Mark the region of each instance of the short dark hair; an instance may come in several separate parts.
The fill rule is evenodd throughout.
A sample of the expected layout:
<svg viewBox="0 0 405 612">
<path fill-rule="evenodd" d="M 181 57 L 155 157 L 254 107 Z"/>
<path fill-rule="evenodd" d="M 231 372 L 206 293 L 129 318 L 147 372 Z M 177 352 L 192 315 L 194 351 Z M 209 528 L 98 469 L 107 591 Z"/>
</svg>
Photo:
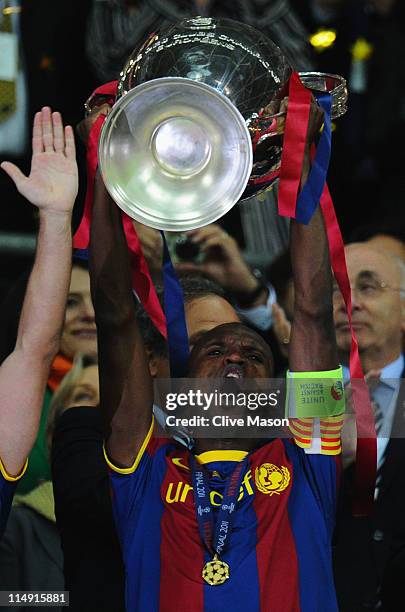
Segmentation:
<svg viewBox="0 0 405 612">
<path fill-rule="evenodd" d="M 213 281 L 199 275 L 188 275 L 184 274 L 179 276 L 179 281 L 183 291 L 184 301 L 186 303 L 194 299 L 208 295 L 216 295 L 225 299 L 228 301 L 225 292 L 221 286 Z"/>
<path fill-rule="evenodd" d="M 216 295 L 226 299 L 224 290 L 216 283 L 200 275 L 180 274 L 178 276 L 181 287 L 183 291 L 184 303 L 187 303 L 195 299 L 211 295 Z M 144 342 L 146 349 L 150 351 L 155 355 L 162 357 L 168 357 L 167 343 L 165 339 L 156 328 L 152 322 L 141 304 L 137 300 L 136 305 L 136 314 L 138 323 Z M 159 300 L 163 308 L 163 286 L 157 283 L 156 289 Z"/>
</svg>

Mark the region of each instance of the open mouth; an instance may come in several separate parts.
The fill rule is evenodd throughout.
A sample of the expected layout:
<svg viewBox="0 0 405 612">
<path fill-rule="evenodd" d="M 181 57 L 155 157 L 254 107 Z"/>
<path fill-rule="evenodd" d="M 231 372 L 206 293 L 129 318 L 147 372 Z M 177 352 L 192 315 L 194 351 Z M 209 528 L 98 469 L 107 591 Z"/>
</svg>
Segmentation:
<svg viewBox="0 0 405 612">
<path fill-rule="evenodd" d="M 242 367 L 238 365 L 234 364 L 226 366 L 226 367 L 223 372 L 223 377 L 229 379 L 243 379 L 244 377 L 244 371 Z"/>
</svg>

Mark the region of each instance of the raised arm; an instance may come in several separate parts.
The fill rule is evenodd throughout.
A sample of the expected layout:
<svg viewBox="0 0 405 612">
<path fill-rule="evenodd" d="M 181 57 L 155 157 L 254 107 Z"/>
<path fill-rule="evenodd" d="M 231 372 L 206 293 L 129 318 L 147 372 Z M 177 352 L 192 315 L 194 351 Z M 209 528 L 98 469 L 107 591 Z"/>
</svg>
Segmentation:
<svg viewBox="0 0 405 612">
<path fill-rule="evenodd" d="M 338 367 L 338 363 L 332 303 L 332 283 L 328 244 L 321 211 L 318 207 L 310 223 L 306 226 L 292 220 L 291 225 L 290 247 L 294 279 L 295 300 L 293 321 L 290 340 L 289 363 L 291 371 L 315 371 L 332 370 Z"/>
<path fill-rule="evenodd" d="M 20 193 L 39 209 L 39 231 L 35 261 L 29 280 L 23 305 L 15 348 L 0 367 L 0 458 L 7 473 L 13 477 L 20 472 L 36 438 L 42 406 L 45 387 L 51 363 L 58 350 L 70 278 L 72 250 L 71 235 L 71 215 L 77 192 L 77 170 L 73 132 L 70 126 L 63 129 L 61 115 L 45 108 L 35 116 L 33 130 L 33 153 L 30 176 L 26 178 L 17 167 L 6 161 L 0 165 L 13 180 Z"/>
<path fill-rule="evenodd" d="M 131 272 L 127 245 L 121 221 L 121 212 L 107 192 L 99 173 L 96 178 L 90 248 L 90 265 L 91 287 L 97 325 L 100 379 L 100 404 L 105 425 L 106 437 L 106 448 L 109 458 L 118 467 L 131 467 L 151 427 L 153 400 L 153 388 L 143 341 L 136 322 L 134 304 L 131 286 Z"/>
<path fill-rule="evenodd" d="M 332 303 L 332 278 L 327 237 L 321 210 L 319 204 L 308 226 L 291 219 L 290 232 L 290 253 L 293 272 L 295 299 L 293 321 L 289 349 L 289 369 L 294 372 L 335 370 L 338 366 L 338 362 Z M 317 106 L 312 104 L 302 178 L 303 185 L 308 177 L 310 166 L 310 146 L 322 123 L 322 113 Z"/>
</svg>

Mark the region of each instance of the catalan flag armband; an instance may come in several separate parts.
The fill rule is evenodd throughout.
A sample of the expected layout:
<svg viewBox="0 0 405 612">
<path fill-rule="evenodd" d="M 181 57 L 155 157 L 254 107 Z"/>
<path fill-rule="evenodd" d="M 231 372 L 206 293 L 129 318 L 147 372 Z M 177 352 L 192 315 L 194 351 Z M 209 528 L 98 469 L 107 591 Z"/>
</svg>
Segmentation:
<svg viewBox="0 0 405 612">
<path fill-rule="evenodd" d="M 342 367 L 335 370 L 316 372 L 287 372 L 286 416 L 289 420 L 290 430 L 297 445 L 304 449 L 306 453 L 335 455 L 341 452 L 340 435 L 344 420 L 345 403 Z"/>
</svg>

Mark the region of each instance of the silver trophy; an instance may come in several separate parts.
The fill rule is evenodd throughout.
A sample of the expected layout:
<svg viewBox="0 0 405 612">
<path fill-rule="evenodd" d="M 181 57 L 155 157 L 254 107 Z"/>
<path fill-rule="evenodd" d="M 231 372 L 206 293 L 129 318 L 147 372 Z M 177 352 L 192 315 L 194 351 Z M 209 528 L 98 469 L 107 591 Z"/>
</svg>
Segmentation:
<svg viewBox="0 0 405 612">
<path fill-rule="evenodd" d="M 279 111 L 281 102 L 288 94 L 288 81 L 292 71 L 281 50 L 263 34 L 251 27 L 232 20 L 196 17 L 183 20 L 153 35 L 130 56 L 120 76 L 117 99 L 103 126 L 99 146 L 99 163 L 105 184 L 116 203 L 133 218 L 153 228 L 181 232 L 203 226 L 220 218 L 239 201 L 253 196 L 268 187 L 265 178 L 279 168 L 282 149 L 282 131 L 269 132 L 268 127 L 285 113 Z M 332 92 L 332 117 L 338 117 L 346 111 L 347 90 L 345 80 L 339 76 L 317 73 L 300 73 L 302 81 L 309 89 Z"/>
</svg>

